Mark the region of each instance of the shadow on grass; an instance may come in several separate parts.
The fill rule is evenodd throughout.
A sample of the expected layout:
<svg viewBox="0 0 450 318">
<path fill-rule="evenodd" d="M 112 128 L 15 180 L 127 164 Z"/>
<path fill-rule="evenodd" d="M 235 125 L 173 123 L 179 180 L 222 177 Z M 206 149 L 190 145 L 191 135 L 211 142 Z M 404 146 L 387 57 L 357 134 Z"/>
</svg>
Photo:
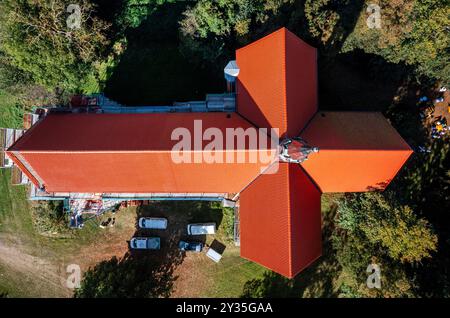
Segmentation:
<svg viewBox="0 0 450 318">
<path fill-rule="evenodd" d="M 109 297 L 169 297 L 172 292 L 174 284 L 177 278 L 174 274 L 176 268 L 183 262 L 184 256 L 177 248 L 178 240 L 177 232 L 171 236 L 170 220 L 168 230 L 144 230 L 138 228 L 132 237 L 154 237 L 156 236 L 161 238 L 161 250 L 129 250 L 121 259 L 114 257 L 107 261 L 103 261 L 87 271 L 83 277 L 81 288 L 75 292 L 75 297 L 98 298 Z M 143 209 L 138 206 L 138 213 L 136 223 L 140 216 L 149 216 L 148 209 Z M 153 216 L 165 217 L 162 213 L 150 214 Z"/>
<path fill-rule="evenodd" d="M 136 224 L 136 230 L 133 237 L 161 237 L 161 250 L 131 250 L 120 258 L 114 257 L 109 260 L 101 262 L 84 274 L 81 288 L 76 291 L 74 296 L 79 298 L 126 297 L 168 297 L 172 292 L 177 276 L 174 275 L 176 268 L 183 262 L 185 255 L 178 248 L 179 241 L 187 237 L 186 228 L 188 223 L 197 223 L 214 222 L 219 226 L 222 220 L 222 210 L 212 206 L 210 202 L 198 201 L 152 201 L 147 205 L 137 207 Z M 138 224 L 139 217 L 163 217 L 168 219 L 168 226 L 166 230 L 139 229 Z M 189 236 L 188 241 L 206 241 L 206 236 Z"/>
<path fill-rule="evenodd" d="M 199 235 L 191 236 L 187 235 L 187 225 L 191 223 L 215 223 L 218 229 L 223 219 L 223 214 L 222 209 L 213 207 L 210 201 L 156 201 L 149 204 L 138 207 L 137 214 L 136 225 L 140 217 L 165 217 L 168 221 L 168 227 L 166 231 L 154 230 L 146 230 L 138 229 L 135 236 L 159 236 L 162 240 L 162 249 L 165 244 L 169 244 L 170 249 L 177 248 L 179 240 L 200 242 L 205 244 L 207 240 L 206 235 Z"/>
<path fill-rule="evenodd" d="M 225 91 L 225 81 L 222 73 L 212 72 L 207 65 L 199 65 L 189 58 L 184 56 L 179 50 L 178 23 L 186 5 L 185 1 L 162 5 L 135 29 L 131 29 L 126 32 L 127 42 L 127 48 L 105 87 L 105 95 L 125 105 L 169 105 L 176 101 L 203 100 L 207 93 L 219 93 Z"/>
<path fill-rule="evenodd" d="M 407 83 L 411 69 L 405 65 L 389 63 L 379 56 L 364 53 L 358 49 L 350 53 L 340 54 L 331 58 L 323 55 L 319 60 L 319 83 L 320 109 L 327 110 L 376 111 L 386 111 L 400 92 L 402 86 Z"/>
<path fill-rule="evenodd" d="M 174 282 L 177 278 L 174 274 L 174 270 L 182 261 L 182 255 L 175 250 L 171 253 L 165 254 L 163 260 L 159 257 L 155 257 L 154 252 L 143 252 L 138 255 L 135 253 L 128 253 L 119 259 L 115 257 L 107 261 L 102 261 L 93 268 L 88 270 L 84 275 L 81 288 L 75 291 L 75 298 L 121 298 L 144 297 L 167 297 L 171 294 Z"/>
</svg>

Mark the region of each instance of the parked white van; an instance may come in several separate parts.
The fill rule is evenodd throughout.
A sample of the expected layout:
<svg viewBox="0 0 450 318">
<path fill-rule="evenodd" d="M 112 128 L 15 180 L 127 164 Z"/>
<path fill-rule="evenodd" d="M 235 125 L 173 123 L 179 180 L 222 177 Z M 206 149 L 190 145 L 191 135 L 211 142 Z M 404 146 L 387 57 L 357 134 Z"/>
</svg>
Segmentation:
<svg viewBox="0 0 450 318">
<path fill-rule="evenodd" d="M 147 229 L 156 229 L 165 230 L 167 227 L 167 219 L 165 218 L 144 217 L 141 217 L 138 223 L 140 228 Z"/>
<path fill-rule="evenodd" d="M 187 229 L 188 235 L 198 235 L 215 234 L 216 230 L 216 224 L 214 223 L 198 223 L 196 224 L 188 224 Z"/>
</svg>

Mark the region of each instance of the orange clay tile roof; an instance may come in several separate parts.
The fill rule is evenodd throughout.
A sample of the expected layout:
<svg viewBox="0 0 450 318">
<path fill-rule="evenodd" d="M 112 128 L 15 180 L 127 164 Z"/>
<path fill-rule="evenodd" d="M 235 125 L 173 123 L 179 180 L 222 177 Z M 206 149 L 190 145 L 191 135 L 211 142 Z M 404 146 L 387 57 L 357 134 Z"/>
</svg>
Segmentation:
<svg viewBox="0 0 450 318">
<path fill-rule="evenodd" d="M 203 131 L 211 127 L 218 128 L 225 136 L 227 128 L 248 128 L 252 126 L 237 114 L 231 114 L 230 119 L 225 113 L 176 113 L 169 114 L 50 114 L 38 123 L 9 149 L 9 153 L 21 156 L 43 182 L 48 192 L 134 192 L 138 193 L 157 192 L 206 192 L 213 193 L 238 192 L 259 174 L 265 165 L 258 160 L 254 163 L 247 161 L 240 164 L 238 155 L 248 156 L 262 152 L 251 148 L 249 144 L 242 146 L 236 140 L 234 150 L 226 151 L 233 157 L 234 163 L 227 163 L 223 150 L 215 152 L 224 162 L 212 163 L 175 163 L 172 159 L 172 148 L 178 140 L 171 140 L 171 132 L 181 126 L 194 135 L 194 120 L 202 120 Z M 202 151 L 187 151 L 192 161 Z M 208 143 L 203 141 L 202 148 Z"/>
<path fill-rule="evenodd" d="M 9 150 L 32 151 L 169 151 L 179 140 L 171 140 L 171 134 L 177 128 L 185 128 L 194 134 L 194 120 L 201 121 L 202 129 L 201 133 L 208 128 L 213 127 L 217 128 L 225 133 L 226 128 L 241 128 L 246 129 L 253 126 L 239 115 L 234 113 L 167 113 L 145 114 L 93 114 L 55 113 L 47 116 L 32 128 L 32 133 L 28 132 L 13 145 Z M 202 146 L 206 145 L 210 141 L 204 141 Z M 235 149 L 239 150 L 237 143 Z"/>
<path fill-rule="evenodd" d="M 280 163 L 276 172 L 276 165 L 270 168 L 274 174 L 262 174 L 247 188 L 241 193 L 240 202 L 240 222 L 241 232 L 240 236 L 241 256 L 264 266 L 287 277 L 293 277 L 306 267 L 321 255 L 321 193 L 299 165 Z"/>
<path fill-rule="evenodd" d="M 321 192 L 365 191 L 385 187 L 392 179 L 411 154 L 411 150 L 380 113 L 365 113 L 321 112 L 314 116 L 317 110 L 317 71 L 316 50 L 283 28 L 237 51 L 236 58 L 240 71 L 237 82 L 237 114 L 203 113 L 92 115 L 86 114 L 50 115 L 34 126 L 8 150 L 8 154 L 36 184 L 41 179 L 49 192 L 207 192 L 211 193 L 240 192 L 240 233 L 241 255 L 287 277 L 293 277 L 321 255 L 321 225 L 320 198 Z M 301 135 L 311 146 L 317 146 L 321 149 L 300 165 L 275 162 L 267 172 L 260 174 L 267 164 L 257 163 L 189 163 L 175 164 L 171 159 L 171 150 L 176 141 L 171 140 L 172 129 L 184 127 L 193 134 L 195 119 L 202 119 L 203 129 L 217 127 L 222 133 L 228 128 L 248 128 L 252 126 L 280 129 L 280 137 Z M 250 155 L 257 151 L 249 144 L 233 147 L 229 153 Z M 190 156 L 199 155 L 202 151 L 193 151 Z"/>
<path fill-rule="evenodd" d="M 374 189 L 383 189 L 387 186 L 410 156 L 412 152 L 410 148 L 397 132 L 380 113 L 368 112 L 318 112 L 300 136 L 307 141 L 310 145 L 319 147 L 319 152 L 311 155 L 307 161 L 303 162 L 302 166 L 318 185 L 322 192 L 353 192 L 366 191 Z"/>
<path fill-rule="evenodd" d="M 279 136 L 297 136 L 306 124 L 313 116 L 317 110 L 317 50 L 304 42 L 285 28 L 281 28 L 277 31 L 236 51 L 236 60 L 240 70 L 236 85 L 237 89 L 237 112 L 258 127 L 271 128 L 279 128 Z"/>
</svg>

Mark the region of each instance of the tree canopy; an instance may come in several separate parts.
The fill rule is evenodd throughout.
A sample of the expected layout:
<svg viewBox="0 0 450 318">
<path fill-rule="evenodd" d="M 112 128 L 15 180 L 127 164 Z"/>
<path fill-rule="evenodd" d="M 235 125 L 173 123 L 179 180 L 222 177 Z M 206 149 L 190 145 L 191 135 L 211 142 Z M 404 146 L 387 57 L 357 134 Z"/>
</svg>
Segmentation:
<svg viewBox="0 0 450 318">
<path fill-rule="evenodd" d="M 100 59 L 109 43 L 105 33 L 108 28 L 108 24 L 96 17 L 95 7 L 91 1 L 87 0 L 78 1 L 80 12 L 80 26 L 69 27 L 76 17 L 76 7 L 68 8 L 72 1 L 64 0 L 51 0 L 47 1 L 29 0 L 4 0 L 0 5 L 0 48 L 9 58 L 13 65 L 31 75 L 34 81 L 49 88 L 61 87 L 71 90 L 77 90 L 89 74 L 95 73 L 95 65 Z"/>
</svg>

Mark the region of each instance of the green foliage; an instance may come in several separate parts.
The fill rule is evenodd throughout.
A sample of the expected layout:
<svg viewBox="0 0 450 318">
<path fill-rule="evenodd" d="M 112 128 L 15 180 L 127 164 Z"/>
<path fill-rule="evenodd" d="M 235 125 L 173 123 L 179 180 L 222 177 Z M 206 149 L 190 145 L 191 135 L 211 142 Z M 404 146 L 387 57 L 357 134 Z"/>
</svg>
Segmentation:
<svg viewBox="0 0 450 318">
<path fill-rule="evenodd" d="M 93 67 L 95 71 L 88 74 L 84 82 L 80 87 L 84 94 L 88 94 L 97 93 L 102 91 L 104 85 L 111 76 L 114 70 L 117 66 L 119 62 L 120 57 L 120 53 L 115 53 L 117 54 L 112 54 L 106 59 L 103 62 L 94 64 Z M 118 41 L 117 45 L 121 45 Z"/>
<path fill-rule="evenodd" d="M 216 220 L 219 225 L 222 234 L 220 239 L 226 240 L 230 242 L 234 239 L 234 208 L 223 207 L 221 202 L 212 202 L 206 205 L 207 211 L 212 212 L 217 215 L 221 215 L 221 219 L 217 218 Z M 203 204 L 197 207 L 202 210 L 205 205 Z"/>
<path fill-rule="evenodd" d="M 350 298 L 361 297 L 412 297 L 415 295 L 414 290 L 416 287 L 409 277 L 405 265 L 395 261 L 388 257 L 382 247 L 378 244 L 374 244 L 362 236 L 351 233 L 343 232 L 337 229 L 332 238 L 334 248 L 338 262 L 341 268 L 340 274 L 336 284 L 338 287 L 338 297 L 346 297 Z M 366 284 L 369 273 L 366 270 L 369 264 L 377 264 L 381 270 L 381 289 L 369 289 Z"/>
<path fill-rule="evenodd" d="M 362 296 L 356 292 L 353 288 L 345 283 L 340 286 L 340 297 L 343 298 L 359 298 Z"/>
<path fill-rule="evenodd" d="M 205 60 L 213 60 L 224 53 L 224 44 L 236 40 L 241 40 L 245 38 L 253 28 L 267 20 L 269 15 L 276 13 L 284 4 L 294 2 L 291 0 L 220 0 L 215 1 L 205 0 L 200 0 L 192 7 L 187 9 L 184 13 L 184 17 L 180 22 L 180 28 L 183 42 L 191 51 L 201 55 Z"/>
<path fill-rule="evenodd" d="M 232 208 L 222 208 L 223 214 L 223 216 L 221 226 L 223 228 L 225 237 L 228 241 L 233 241 L 234 235 L 234 209 Z"/>
<path fill-rule="evenodd" d="M 0 127 L 21 128 L 23 125 L 23 114 L 24 110 L 18 99 L 14 96 L 4 90 L 0 89 Z"/>
<path fill-rule="evenodd" d="M 424 1 L 414 0 L 378 1 L 381 8 L 381 29 L 368 29 L 366 22 L 368 15 L 365 11 L 368 4 L 374 2 L 366 0 L 364 9 L 361 13 L 354 30 L 344 43 L 343 51 L 350 51 L 356 48 L 361 49 L 368 53 L 379 54 L 389 61 L 395 63 L 403 62 L 406 64 L 415 66 L 418 74 L 441 80 L 449 84 L 450 79 L 450 67 L 448 51 L 450 44 L 450 38 L 448 34 L 448 26 L 450 22 L 450 8 L 445 1 L 435 0 Z"/>
<path fill-rule="evenodd" d="M 339 203 L 338 212 L 336 218 L 336 228 L 333 233 L 332 240 L 337 259 L 342 269 L 340 291 L 340 297 L 409 297 L 415 295 L 414 291 L 416 287 L 409 277 L 407 264 L 416 264 L 431 257 L 431 253 L 437 249 L 437 237 L 431 230 L 430 224 L 424 219 L 418 217 L 409 206 L 400 205 L 392 192 L 379 193 L 375 192 L 348 195 Z M 382 289 L 367 289 L 366 284 L 367 275 L 366 268 L 371 263 L 377 263 L 382 268 Z"/>
<path fill-rule="evenodd" d="M 32 214 L 33 222 L 36 232 L 42 235 L 49 236 L 57 236 L 62 234 L 66 235 L 70 233 L 70 230 L 67 226 L 67 221 L 65 218 L 65 214 L 63 210 L 63 206 L 62 201 L 40 201 L 37 205 L 33 207 Z"/>
<path fill-rule="evenodd" d="M 449 297 L 450 293 L 450 278 L 448 269 L 450 266 L 450 225 L 448 217 L 448 212 L 450 209 L 450 159 L 449 152 L 450 148 L 449 139 L 448 138 L 441 140 L 434 140 L 430 146 L 431 153 L 416 155 L 409 169 L 402 179 L 395 185 L 398 189 L 400 197 L 410 202 L 414 206 L 414 210 L 425 216 L 432 224 L 439 236 L 439 242 L 438 253 L 435 254 L 432 259 L 423 262 L 423 266 L 419 267 L 415 273 L 417 282 L 421 285 L 419 291 L 421 296 L 430 297 Z"/>
<path fill-rule="evenodd" d="M 338 210 L 337 225 L 342 229 L 348 231 L 350 236 L 354 235 L 367 239 L 369 243 L 375 246 L 378 244 L 385 248 L 389 256 L 396 261 L 412 263 L 420 261 L 424 258 L 432 256 L 429 254 L 436 249 L 437 237 L 431 232 L 429 224 L 426 220 L 418 218 L 408 206 L 397 206 L 392 200 L 387 200 L 384 196 L 379 193 L 363 193 L 365 194 L 354 195 L 342 202 Z"/>
<path fill-rule="evenodd" d="M 335 29 L 340 17 L 336 10 L 330 10 L 330 8 L 333 8 L 335 4 L 342 4 L 347 1 L 323 0 L 306 0 L 304 9 L 306 18 L 308 22 L 309 30 L 312 36 L 320 38 L 322 42 L 326 43 L 328 41 Z"/>
<path fill-rule="evenodd" d="M 10 59 L 0 52 L 0 89 L 10 92 L 14 91 L 15 88 L 20 85 L 24 85 L 29 83 L 30 79 L 27 74 L 22 71 L 13 65 L 11 63 Z"/>
<path fill-rule="evenodd" d="M 290 280 L 276 273 L 270 271 L 266 271 L 261 279 L 254 279 L 247 281 L 244 285 L 243 290 L 242 297 L 247 298 L 287 297 L 292 297 L 291 290 L 295 281 Z"/>
<path fill-rule="evenodd" d="M 414 167 L 414 169 L 410 169 L 405 181 L 405 194 L 407 199 L 422 207 L 431 207 L 437 210 L 441 207 L 446 211 L 450 206 L 450 178 L 449 174 L 450 168 L 450 145 L 447 140 L 438 140 L 432 143 L 430 147 L 431 152 L 418 158 L 418 161 Z"/>
<path fill-rule="evenodd" d="M 437 237 L 430 232 L 429 227 L 429 223 L 423 219 L 418 219 L 411 209 L 407 205 L 402 207 L 391 209 L 385 209 L 381 208 L 377 214 L 369 214 L 367 219 L 361 227 L 364 232 L 371 243 L 378 243 L 387 248 L 391 257 L 395 259 L 399 259 L 402 262 L 414 262 L 419 261 L 425 257 L 430 257 L 430 251 L 436 250 Z M 380 226 L 371 226 L 374 224 L 380 224 Z"/>
<path fill-rule="evenodd" d="M 5 0 L 0 5 L 0 25 L 1 49 L 10 59 L 12 64 L 19 69 L 31 75 L 34 81 L 51 89 L 59 87 L 71 90 L 77 90 L 88 75 L 95 71 L 91 66 L 102 57 L 108 46 L 108 40 L 105 35 L 109 25 L 95 16 L 95 9 L 91 1 L 85 0 L 76 2 L 81 6 L 81 29 L 70 29 L 67 25 L 67 19 L 70 13 L 66 13 L 67 6 L 73 2 L 66 0 L 52 0 L 48 1 L 26 0 Z"/>
<path fill-rule="evenodd" d="M 125 0 L 123 7 L 117 22 L 122 30 L 125 30 L 129 28 L 136 28 L 140 26 L 143 21 L 144 21 L 160 6 L 167 3 L 173 3 L 177 0 Z"/>
</svg>

